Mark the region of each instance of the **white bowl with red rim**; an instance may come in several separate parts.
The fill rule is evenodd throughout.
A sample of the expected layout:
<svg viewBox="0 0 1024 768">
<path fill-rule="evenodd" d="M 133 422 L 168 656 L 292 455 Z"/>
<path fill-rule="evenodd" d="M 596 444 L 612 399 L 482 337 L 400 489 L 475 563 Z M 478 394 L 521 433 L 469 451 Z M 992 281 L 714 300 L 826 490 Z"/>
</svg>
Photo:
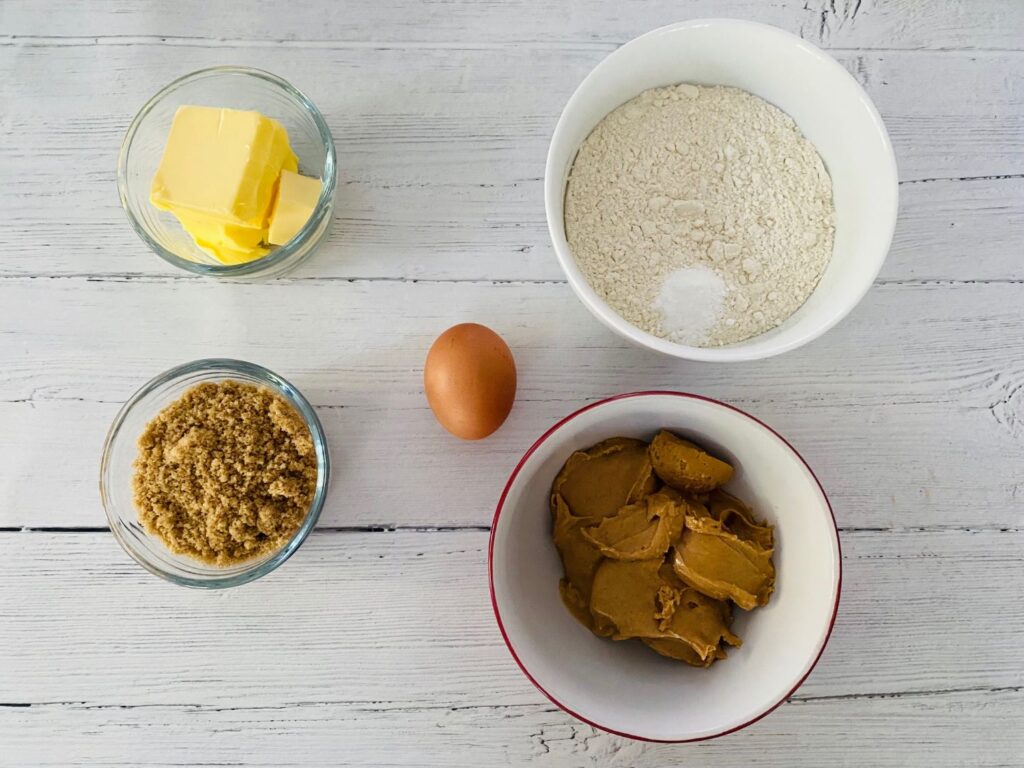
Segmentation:
<svg viewBox="0 0 1024 768">
<path fill-rule="evenodd" d="M 785 701 L 805 680 L 823 652 L 837 614 L 841 581 L 841 557 L 838 530 L 827 496 L 807 463 L 783 437 L 760 420 L 730 405 L 701 396 L 676 392 L 637 392 L 589 404 L 559 422 L 540 437 L 518 463 L 504 489 L 494 517 L 489 550 L 489 572 L 492 603 L 501 634 L 519 667 L 541 692 L 567 713 L 602 730 L 635 739 L 672 742 L 696 741 L 723 735 L 753 724 Z M 777 585 L 769 605 L 748 613 L 736 608 L 733 628 L 743 640 L 742 648 L 730 649 L 728 659 L 699 670 L 659 656 L 637 641 L 616 642 L 595 636 L 573 619 L 560 600 L 558 585 L 563 569 L 551 537 L 552 521 L 548 501 L 552 480 L 571 453 L 610 437 L 623 436 L 650 440 L 662 427 L 694 441 L 735 466 L 735 475 L 726 488 L 749 503 L 757 515 L 775 526 Z"/>
</svg>

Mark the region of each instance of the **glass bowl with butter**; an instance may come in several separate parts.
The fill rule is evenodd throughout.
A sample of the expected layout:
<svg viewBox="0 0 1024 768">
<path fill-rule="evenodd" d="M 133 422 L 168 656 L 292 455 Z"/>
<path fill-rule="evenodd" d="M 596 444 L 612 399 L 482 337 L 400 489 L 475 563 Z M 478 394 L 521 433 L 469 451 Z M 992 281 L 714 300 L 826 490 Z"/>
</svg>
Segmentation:
<svg viewBox="0 0 1024 768">
<path fill-rule="evenodd" d="M 276 276 L 300 263 L 326 238 L 331 220 L 337 178 L 336 151 L 326 120 L 308 97 L 281 78 L 261 70 L 239 67 L 217 67 L 194 72 L 169 84 L 149 100 L 134 119 L 123 140 L 118 163 L 118 191 L 128 219 L 140 238 L 166 262 L 195 274 L 231 278 Z"/>
</svg>

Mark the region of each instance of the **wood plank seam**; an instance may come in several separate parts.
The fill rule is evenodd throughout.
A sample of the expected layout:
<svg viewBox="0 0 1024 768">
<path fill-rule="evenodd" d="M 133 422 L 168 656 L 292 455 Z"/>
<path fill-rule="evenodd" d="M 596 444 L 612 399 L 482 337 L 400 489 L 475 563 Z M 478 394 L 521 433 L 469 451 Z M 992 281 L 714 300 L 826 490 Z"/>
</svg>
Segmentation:
<svg viewBox="0 0 1024 768">
<path fill-rule="evenodd" d="M 395 701 L 396 707 L 378 707 L 366 706 L 385 702 L 373 701 L 325 699 L 319 700 L 288 702 L 277 705 L 256 705 L 232 707 L 211 706 L 195 703 L 165 703 L 153 704 L 93 703 L 86 701 L 60 701 L 0 702 L 0 708 L 65 707 L 87 710 L 124 709 L 187 709 L 208 712 L 283 711 L 313 707 L 332 706 L 345 706 L 364 712 L 394 713 L 398 712 L 495 710 L 513 708 L 536 708 L 555 713 L 561 710 L 532 702 L 504 704 L 450 705 L 412 705 Z M 840 701 L 890 699 L 926 698 L 970 694 L 1011 694 L 1024 692 L 1024 686 L 975 686 L 973 687 L 803 696 L 797 694 L 788 698 L 785 704 L 802 705 Z"/>
<path fill-rule="evenodd" d="M 411 50 L 480 51 L 501 50 L 510 48 L 542 50 L 610 52 L 627 41 L 587 41 L 583 40 L 541 41 L 520 40 L 476 43 L 461 41 L 353 41 L 217 38 L 140 36 L 61 37 L 12 35 L 0 39 L 0 47 L 50 48 L 79 47 L 115 47 L 148 46 L 213 48 L 286 48 L 306 50 Z"/>
<path fill-rule="evenodd" d="M 491 532 L 491 525 L 451 525 L 437 526 L 374 524 L 344 526 L 317 526 L 313 533 L 321 534 L 405 533 L 403 532 L 424 533 L 474 532 L 487 533 Z M 841 526 L 837 529 L 844 534 L 891 533 L 891 534 L 938 533 L 978 534 L 983 533 L 1024 533 L 1024 528 L 1005 526 L 894 526 L 890 527 L 872 526 Z M 0 534 L 39 533 L 110 533 L 108 526 L 2 526 L 0 530 Z M 1024 563 L 1024 552 L 1020 558 Z"/>
<path fill-rule="evenodd" d="M 567 38 L 560 40 L 515 40 L 473 43 L 459 40 L 443 41 L 410 40 L 404 41 L 364 41 L 230 38 L 215 38 L 192 36 L 124 35 L 73 36 L 20 35 L 0 35 L 0 47 L 32 47 L 153 46 L 184 47 L 289 48 L 323 50 L 390 50 L 413 49 L 436 50 L 500 50 L 510 48 L 531 48 L 545 50 L 611 51 L 626 43 L 627 39 L 589 41 Z M 980 47 L 963 46 L 930 48 L 918 47 L 905 48 L 889 46 L 871 47 L 854 47 L 830 46 L 819 38 L 809 40 L 826 51 L 842 54 L 873 53 L 943 53 L 947 54 L 1024 53 L 1023 48 L 990 46 Z M 798 36 L 808 39 L 802 28 Z"/>
<path fill-rule="evenodd" d="M 293 277 L 274 278 L 273 284 L 280 285 L 356 284 L 447 285 L 504 286 L 554 286 L 568 284 L 566 279 L 499 279 L 481 278 L 477 279 L 439 278 L 367 277 L 324 276 Z M 151 285 L 195 282 L 195 277 L 175 274 L 107 273 L 0 273 L 0 281 L 9 282 L 32 280 L 56 280 L 107 283 L 131 282 Z M 1024 284 L 1024 278 L 954 279 L 877 278 L 873 285 L 877 287 L 908 286 L 999 286 Z M 229 284 L 230 280 L 221 280 L 219 284 Z"/>
</svg>

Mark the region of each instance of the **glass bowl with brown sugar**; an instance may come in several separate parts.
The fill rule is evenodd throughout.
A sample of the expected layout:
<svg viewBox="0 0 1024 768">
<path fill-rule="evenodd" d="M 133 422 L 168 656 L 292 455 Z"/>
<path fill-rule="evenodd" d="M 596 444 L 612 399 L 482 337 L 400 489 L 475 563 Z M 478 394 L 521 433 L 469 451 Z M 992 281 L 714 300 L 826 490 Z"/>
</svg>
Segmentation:
<svg viewBox="0 0 1024 768">
<path fill-rule="evenodd" d="M 316 525 L 329 484 L 329 456 L 324 432 L 312 406 L 294 386 L 273 372 L 252 363 L 226 359 L 204 359 L 178 366 L 157 376 L 140 389 L 120 410 L 108 433 L 101 464 L 100 491 L 112 533 L 128 553 L 149 572 L 185 587 L 218 588 L 240 585 L 272 572 L 295 552 Z"/>
</svg>

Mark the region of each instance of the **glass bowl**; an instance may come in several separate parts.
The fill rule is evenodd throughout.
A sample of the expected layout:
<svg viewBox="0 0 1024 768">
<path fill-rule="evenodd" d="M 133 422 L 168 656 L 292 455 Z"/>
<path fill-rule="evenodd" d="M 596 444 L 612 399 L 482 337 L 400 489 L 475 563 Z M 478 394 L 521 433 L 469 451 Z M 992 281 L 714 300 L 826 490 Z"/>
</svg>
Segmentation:
<svg viewBox="0 0 1024 768">
<path fill-rule="evenodd" d="M 336 183 L 336 152 L 330 131 L 321 113 L 306 96 L 283 79 L 261 70 L 239 67 L 215 67 L 194 72 L 170 83 L 149 100 L 134 119 L 123 140 L 118 161 L 118 188 L 122 205 L 132 226 L 143 241 L 158 255 L 170 264 L 196 274 L 225 278 L 268 277 L 280 274 L 301 262 L 325 239 L 331 221 Z M 322 180 L 321 195 L 308 222 L 290 242 L 274 249 L 267 256 L 248 263 L 233 265 L 222 264 L 197 246 L 171 213 L 159 210 L 149 202 L 151 182 L 160 162 L 175 112 L 182 105 L 213 106 L 257 111 L 282 123 L 287 131 L 292 148 L 299 160 L 299 172 Z"/>
<path fill-rule="evenodd" d="M 203 588 L 224 588 L 246 583 L 273 571 L 295 552 L 317 523 L 329 485 L 330 463 L 326 439 L 321 425 L 311 405 L 289 382 L 263 367 L 243 361 L 227 359 L 203 359 L 175 367 L 155 377 L 131 397 L 116 416 L 106 438 L 100 469 L 100 493 L 112 533 L 130 556 L 149 572 L 180 585 Z M 139 521 L 133 498 L 132 480 L 134 475 L 133 463 L 137 456 L 137 441 L 148 423 L 188 389 L 203 382 L 219 382 L 232 380 L 267 388 L 289 402 L 305 421 L 313 441 L 317 464 L 317 481 L 313 499 L 302 525 L 285 545 L 276 551 L 227 567 L 212 566 L 186 556 L 174 554 L 158 539 L 148 534 Z"/>
</svg>

